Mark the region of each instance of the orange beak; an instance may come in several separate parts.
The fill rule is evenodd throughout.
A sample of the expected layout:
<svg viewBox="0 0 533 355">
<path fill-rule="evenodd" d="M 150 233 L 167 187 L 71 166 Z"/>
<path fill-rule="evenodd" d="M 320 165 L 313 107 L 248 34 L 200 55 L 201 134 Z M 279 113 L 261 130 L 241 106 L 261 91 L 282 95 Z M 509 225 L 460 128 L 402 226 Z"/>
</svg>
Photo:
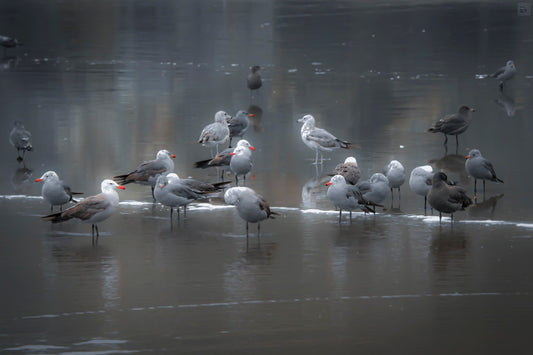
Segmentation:
<svg viewBox="0 0 533 355">
<path fill-rule="evenodd" d="M 326 185 L 327 186 L 329 186 L 333 184 L 331 182 L 327 182 Z"/>
<path fill-rule="evenodd" d="M 252 146 L 248 147 L 253 151 L 255 151 L 255 148 Z"/>
<path fill-rule="evenodd" d="M 176 157 L 173 153 L 171 156 L 171 158 L 175 158 Z"/>
<path fill-rule="evenodd" d="M 254 114 L 249 114 L 249 117 L 254 117 Z"/>
<path fill-rule="evenodd" d="M 466 159 L 469 159 L 471 157 L 468 155 L 467 154 Z"/>
<path fill-rule="evenodd" d="M 163 188 L 163 184 L 160 184 L 160 188 Z"/>
<path fill-rule="evenodd" d="M 231 156 L 235 155 L 235 153 L 233 152 L 231 152 L 230 155 Z"/>
<path fill-rule="evenodd" d="M 118 185 L 117 188 L 123 190 L 125 190 L 125 187 L 121 185 Z"/>
<path fill-rule="evenodd" d="M 35 182 L 39 182 L 43 180 L 40 178 L 39 178 L 35 180 Z"/>
</svg>

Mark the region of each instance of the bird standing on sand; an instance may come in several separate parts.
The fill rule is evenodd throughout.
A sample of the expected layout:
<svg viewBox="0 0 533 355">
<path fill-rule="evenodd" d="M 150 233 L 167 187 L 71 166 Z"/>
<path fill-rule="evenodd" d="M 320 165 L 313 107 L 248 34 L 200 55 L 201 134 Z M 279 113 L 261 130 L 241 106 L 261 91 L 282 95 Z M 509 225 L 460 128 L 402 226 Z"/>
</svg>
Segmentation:
<svg viewBox="0 0 533 355">
<path fill-rule="evenodd" d="M 44 182 L 42 187 L 41 194 L 44 200 L 48 202 L 51 206 L 51 210 L 53 213 L 53 206 L 56 205 L 60 206 L 60 212 L 62 209 L 62 205 L 63 205 L 71 201 L 77 204 L 77 201 L 73 199 L 73 195 L 78 195 L 83 193 L 76 192 L 72 192 L 69 186 L 68 186 L 61 180 L 59 178 L 58 174 L 54 171 L 47 171 L 39 178 L 34 181 L 37 182 Z"/>
<path fill-rule="evenodd" d="M 456 149 L 458 146 L 458 135 L 466 131 L 469 126 L 470 122 L 470 117 L 469 113 L 475 111 L 474 109 L 464 105 L 459 108 L 458 113 L 447 115 L 435 123 L 427 130 L 428 132 L 437 133 L 439 132 L 445 134 L 445 139 L 444 144 L 447 148 L 448 135 L 456 135 Z"/>
<path fill-rule="evenodd" d="M 515 76 L 516 72 L 516 68 L 513 61 L 509 60 L 510 61 L 507 61 L 506 65 L 498 69 L 498 70 L 489 76 L 495 78 L 500 81 L 499 87 L 501 92 L 502 90 L 503 92 L 504 84 L 505 82 L 511 79 Z"/>
<path fill-rule="evenodd" d="M 485 194 L 485 180 L 503 183 L 503 180 L 499 179 L 496 175 L 494 168 L 491 162 L 482 156 L 480 151 L 477 149 L 472 149 L 466 157 L 465 166 L 467 172 L 470 176 L 474 178 L 474 195 L 476 195 L 477 183 L 477 179 L 483 180 L 483 194 Z"/>
<path fill-rule="evenodd" d="M 253 90 L 258 90 L 262 85 L 262 79 L 260 74 L 260 70 L 264 69 L 263 68 L 257 65 L 255 65 L 250 68 L 251 72 L 250 73 L 247 77 L 247 86 L 253 93 Z"/>
<path fill-rule="evenodd" d="M 224 197 L 226 204 L 235 205 L 238 214 L 242 219 L 246 221 L 246 235 L 248 238 L 248 223 L 258 223 L 257 232 L 258 239 L 260 236 L 260 222 L 266 219 L 275 219 L 274 215 L 278 215 L 273 211 L 271 211 L 268 202 L 260 195 L 253 190 L 247 187 L 232 187 L 225 192 Z"/>
<path fill-rule="evenodd" d="M 214 117 L 214 122 L 204 127 L 197 142 L 211 149 L 216 146 L 216 151 L 218 154 L 218 145 L 224 143 L 228 141 L 230 132 L 227 121 L 231 119 L 230 115 L 223 111 L 218 111 Z"/>
<path fill-rule="evenodd" d="M 131 183 L 136 183 L 144 185 L 150 185 L 151 187 L 152 196 L 155 201 L 154 190 L 158 175 L 165 175 L 174 171 L 174 164 L 171 158 L 175 158 L 175 155 L 166 150 L 160 150 L 156 155 L 156 159 L 154 160 L 146 161 L 142 163 L 133 171 L 127 174 L 115 176 L 113 180 L 122 185 L 125 185 Z"/>
<path fill-rule="evenodd" d="M 17 160 L 21 161 L 24 157 L 26 151 L 30 151 L 33 149 L 31 141 L 31 133 L 27 130 L 25 128 L 22 122 L 18 121 L 14 121 L 14 126 L 10 133 L 9 138 L 10 143 L 17 149 L 18 156 Z M 22 158 L 20 154 L 21 149 L 22 151 Z"/>
<path fill-rule="evenodd" d="M 450 185 L 446 174 L 442 172 L 436 172 L 433 177 L 432 184 L 427 196 L 427 200 L 431 207 L 439 211 L 439 222 L 442 218 L 442 213 L 450 213 L 453 221 L 453 213 L 459 210 L 463 210 L 467 207 L 472 204 L 472 199 L 466 195 L 465 189 L 457 185 Z"/>
<path fill-rule="evenodd" d="M 347 184 L 345 178 L 340 174 L 332 177 L 330 181 L 327 183 L 328 189 L 326 194 L 335 207 L 339 209 L 339 223 L 341 222 L 342 214 L 342 210 L 348 210 L 350 213 L 350 222 L 352 219 L 352 210 L 359 208 L 365 212 L 370 212 L 375 213 L 375 210 L 371 207 L 373 204 L 363 198 L 362 194 L 358 187 L 350 184 Z"/>
<path fill-rule="evenodd" d="M 318 165 L 318 157 L 319 151 L 321 157 L 320 164 L 323 164 L 323 151 L 331 152 L 332 151 L 341 148 L 348 149 L 356 146 L 346 141 L 341 140 L 335 137 L 334 135 L 323 129 L 315 127 L 315 118 L 311 115 L 307 114 L 298 120 L 299 123 L 303 123 L 301 130 L 301 136 L 302 140 L 308 147 L 316 152 L 314 165 Z"/>
<path fill-rule="evenodd" d="M 93 240 L 94 242 L 95 230 L 97 239 L 99 235 L 97 223 L 98 223 L 110 217 L 115 210 L 119 203 L 119 196 L 115 189 L 120 189 L 124 190 L 124 187 L 109 179 L 105 179 L 101 184 L 101 193 L 87 198 L 62 212 L 61 212 L 41 217 L 54 223 L 58 223 L 72 219 L 76 219 L 92 225 L 92 232 Z"/>
</svg>

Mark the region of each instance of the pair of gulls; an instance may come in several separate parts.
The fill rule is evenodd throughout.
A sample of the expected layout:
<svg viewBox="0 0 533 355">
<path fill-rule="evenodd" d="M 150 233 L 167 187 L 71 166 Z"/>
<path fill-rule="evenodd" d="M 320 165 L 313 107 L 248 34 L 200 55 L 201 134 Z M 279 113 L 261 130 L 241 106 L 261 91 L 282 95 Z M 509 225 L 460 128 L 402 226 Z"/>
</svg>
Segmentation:
<svg viewBox="0 0 533 355">
<path fill-rule="evenodd" d="M 213 123 L 206 125 L 203 129 L 197 142 L 211 149 L 216 146 L 217 155 L 219 152 L 219 145 L 226 143 L 229 139 L 229 147 L 231 147 L 232 137 L 242 137 L 249 127 L 249 118 L 254 116 L 243 110 L 241 110 L 233 117 L 224 111 L 220 111 L 216 112 Z"/>
</svg>

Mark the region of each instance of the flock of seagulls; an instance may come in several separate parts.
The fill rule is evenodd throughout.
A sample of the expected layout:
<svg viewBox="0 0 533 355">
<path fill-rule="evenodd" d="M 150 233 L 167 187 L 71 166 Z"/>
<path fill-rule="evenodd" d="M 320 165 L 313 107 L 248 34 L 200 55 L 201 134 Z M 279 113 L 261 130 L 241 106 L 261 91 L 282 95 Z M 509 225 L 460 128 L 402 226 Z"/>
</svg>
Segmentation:
<svg viewBox="0 0 533 355">
<path fill-rule="evenodd" d="M 52 213 L 42 218 L 55 223 L 74 219 L 91 224 L 93 239 L 99 235 L 97 224 L 112 215 L 119 203 L 118 190 L 124 190 L 126 185 L 131 183 L 150 186 L 154 201 L 170 208 L 170 220 L 176 207 L 180 219 L 179 206 L 186 213 L 186 206 L 193 201 L 205 198 L 211 194 L 224 192 L 224 200 L 227 204 L 235 205 L 237 213 L 246 223 L 246 233 L 248 237 L 248 223 L 257 223 L 257 235 L 259 236 L 261 221 L 275 217 L 277 213 L 271 210 L 268 202 L 251 188 L 239 185 L 239 176 L 244 183 L 252 168 L 252 153 L 255 149 L 248 141 L 242 138 L 248 128 L 251 115 L 241 110 L 233 117 L 224 111 L 217 111 L 212 122 L 204 127 L 198 139 L 199 144 L 211 149 L 211 158 L 196 162 L 193 166 L 203 169 L 213 167 L 221 171 L 222 181 L 226 171 L 231 171 L 235 177 L 235 187 L 226 188 L 230 181 L 223 181 L 212 184 L 193 179 L 181 179 L 174 171 L 173 154 L 164 149 L 157 152 L 155 159 L 141 163 L 132 171 L 101 182 L 101 193 L 76 201 L 73 196 L 83 194 L 73 191 L 61 180 L 56 172 L 48 171 L 34 181 L 43 183 L 41 193 L 44 200 L 50 204 Z M 400 199 L 400 189 L 406 179 L 405 169 L 399 161 L 393 160 L 383 168 L 383 172 L 376 172 L 367 180 L 361 180 L 361 172 L 354 157 L 350 156 L 336 166 L 327 185 L 326 195 L 334 206 L 339 209 L 339 223 L 344 209 L 350 213 L 350 221 L 353 210 L 359 209 L 367 213 L 374 213 L 389 194 L 394 201 L 393 189 L 398 189 L 398 199 Z M 412 191 L 424 198 L 424 210 L 428 204 L 440 214 L 445 213 L 451 214 L 453 221 L 453 213 L 464 209 L 473 203 L 473 199 L 467 196 L 465 189 L 449 181 L 445 173 L 433 170 L 432 165 L 423 165 L 412 170 L 409 179 L 409 185 Z M 359 146 L 335 136 L 326 130 L 316 126 L 315 118 L 307 113 L 297 121 L 301 123 L 301 138 L 304 144 L 315 152 L 314 165 L 323 164 L 323 154 L 340 148 L 347 149 Z M 449 135 L 455 135 L 458 146 L 458 135 L 466 131 L 470 123 L 470 113 L 476 110 L 462 105 L 457 113 L 445 116 L 430 127 L 429 132 L 444 134 L 446 147 Z M 496 175 L 493 165 L 474 148 L 465 159 L 465 168 L 468 174 L 474 178 L 474 196 L 476 192 L 478 178 L 483 181 L 483 193 L 486 180 L 504 183 Z M 23 160 L 26 152 L 32 150 L 31 135 L 20 121 L 16 121 L 9 135 L 10 142 L 17 150 L 19 161 Z M 504 83 L 515 75 L 516 69 L 512 61 L 508 61 L 506 66 L 490 75 L 500 81 L 500 90 L 503 90 Z M 252 66 L 247 79 L 247 86 L 252 92 L 262 87 L 261 66 Z M 19 41 L 0 35 L 0 43 L 5 49 L 19 45 Z M 235 147 L 231 146 L 233 137 L 240 138 Z M 218 147 L 228 142 L 230 146 L 222 151 Z M 68 203 L 75 204 L 63 211 L 63 206 Z M 59 206 L 59 212 L 53 213 L 54 206 Z"/>
</svg>

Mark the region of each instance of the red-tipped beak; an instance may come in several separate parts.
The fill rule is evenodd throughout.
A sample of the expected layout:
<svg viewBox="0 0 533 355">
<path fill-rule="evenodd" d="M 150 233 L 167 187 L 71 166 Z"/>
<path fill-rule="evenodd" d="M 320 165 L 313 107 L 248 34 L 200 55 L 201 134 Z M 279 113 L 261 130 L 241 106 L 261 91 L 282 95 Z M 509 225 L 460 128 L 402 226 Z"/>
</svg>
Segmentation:
<svg viewBox="0 0 533 355">
<path fill-rule="evenodd" d="M 176 157 L 173 153 L 171 156 L 171 158 L 175 158 Z"/>
<path fill-rule="evenodd" d="M 248 147 L 253 151 L 255 151 L 255 148 L 252 146 Z"/>
<path fill-rule="evenodd" d="M 466 159 L 469 159 L 471 157 L 468 155 L 467 154 Z"/>
<path fill-rule="evenodd" d="M 123 190 L 125 190 L 125 187 L 121 185 L 118 185 L 117 188 Z"/>
<path fill-rule="evenodd" d="M 160 188 L 163 188 L 163 184 L 160 184 Z"/>
<path fill-rule="evenodd" d="M 326 185 L 327 186 L 329 186 L 333 184 L 331 182 L 327 182 Z"/>
<path fill-rule="evenodd" d="M 235 155 L 235 153 L 233 152 L 231 152 L 230 155 L 231 156 Z"/>
<path fill-rule="evenodd" d="M 254 114 L 249 114 L 249 117 L 254 117 Z"/>
<path fill-rule="evenodd" d="M 39 182 L 43 180 L 40 178 L 39 178 L 35 180 L 35 182 Z"/>
</svg>

